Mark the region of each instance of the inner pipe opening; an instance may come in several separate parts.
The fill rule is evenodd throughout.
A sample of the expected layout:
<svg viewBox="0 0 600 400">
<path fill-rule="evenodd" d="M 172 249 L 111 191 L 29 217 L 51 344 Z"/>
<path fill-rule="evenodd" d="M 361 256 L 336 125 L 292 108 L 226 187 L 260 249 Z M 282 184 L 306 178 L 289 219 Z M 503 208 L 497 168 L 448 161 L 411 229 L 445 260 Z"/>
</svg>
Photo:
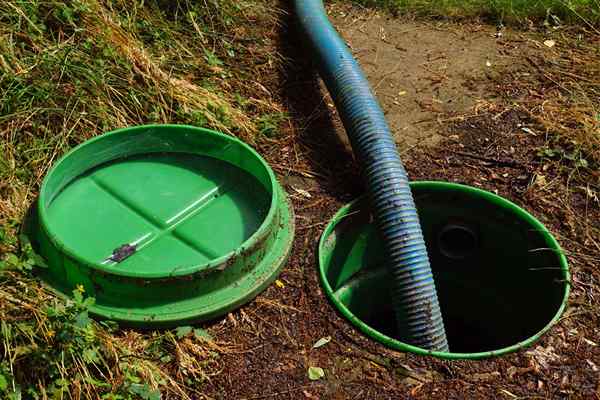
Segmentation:
<svg viewBox="0 0 600 400">
<path fill-rule="evenodd" d="M 458 222 L 446 224 L 440 231 L 437 237 L 437 241 L 440 252 L 445 256 L 452 259 L 463 259 L 472 255 L 476 250 L 478 243 L 478 236 L 473 228 L 464 223 Z"/>
<path fill-rule="evenodd" d="M 558 245 L 545 228 L 530 215 L 512 203 L 486 192 L 459 185 L 424 182 L 412 186 L 430 259 L 450 350 L 436 355 L 447 358 L 480 358 L 514 351 L 535 341 L 548 326 L 559 317 L 568 294 L 568 273 L 566 263 Z M 375 228 L 370 222 L 367 201 L 361 201 L 341 210 L 324 233 L 320 246 L 321 275 L 332 301 L 351 322 L 370 337 L 398 350 L 420 352 L 395 338 L 400 337 L 391 304 L 391 285 L 383 254 L 382 244 Z"/>
</svg>

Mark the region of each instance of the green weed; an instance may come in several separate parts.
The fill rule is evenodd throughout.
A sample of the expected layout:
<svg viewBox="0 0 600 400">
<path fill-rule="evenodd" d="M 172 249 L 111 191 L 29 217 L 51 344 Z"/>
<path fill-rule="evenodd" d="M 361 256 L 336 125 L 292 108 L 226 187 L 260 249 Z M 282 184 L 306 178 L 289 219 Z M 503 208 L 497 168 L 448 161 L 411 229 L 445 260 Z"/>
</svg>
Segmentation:
<svg viewBox="0 0 600 400">
<path fill-rule="evenodd" d="M 258 120 L 258 129 L 260 133 L 268 137 L 275 137 L 279 132 L 281 124 L 289 118 L 285 113 L 278 112 L 264 115 Z"/>
<path fill-rule="evenodd" d="M 31 253 L 27 250 L 4 257 L 0 269 L 0 310 L 2 317 L 0 326 L 0 398 L 16 399 L 27 398 L 84 398 L 157 400 L 168 394 L 178 398 L 189 399 L 188 393 L 197 393 L 197 388 L 217 370 L 220 353 L 228 351 L 227 345 L 219 344 L 205 329 L 185 327 L 173 331 L 142 333 L 119 330 L 117 324 L 110 321 L 97 322 L 90 318 L 90 309 L 95 299 L 86 296 L 82 285 L 76 288 L 69 299 L 56 298 L 42 286 L 27 272 L 32 262 Z"/>
</svg>

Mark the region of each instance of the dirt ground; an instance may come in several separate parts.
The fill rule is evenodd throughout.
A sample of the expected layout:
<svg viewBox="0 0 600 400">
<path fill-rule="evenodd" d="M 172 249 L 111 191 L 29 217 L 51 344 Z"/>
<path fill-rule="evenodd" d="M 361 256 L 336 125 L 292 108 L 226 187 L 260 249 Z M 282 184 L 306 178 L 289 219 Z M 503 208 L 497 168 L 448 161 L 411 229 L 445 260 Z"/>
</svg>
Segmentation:
<svg viewBox="0 0 600 400">
<path fill-rule="evenodd" d="M 334 4 L 329 10 L 335 23 L 361 63 L 384 108 L 411 178 L 459 182 L 491 190 L 516 202 L 544 222 L 566 250 L 573 275 L 571 302 L 561 321 L 534 346 L 511 355 L 480 361 L 446 361 L 392 351 L 362 336 L 339 316 L 322 293 L 316 271 L 316 244 L 327 221 L 340 206 L 361 194 L 359 166 L 354 162 L 342 127 L 289 16 L 279 27 L 264 27 L 274 46 L 288 61 L 279 69 L 266 65 L 260 82 L 291 116 L 291 123 L 276 141 L 265 141 L 257 146 L 279 175 L 293 203 L 296 214 L 296 237 L 294 249 L 277 285 L 273 285 L 250 304 L 206 326 L 216 339 L 232 343 L 237 350 L 224 353 L 218 370 L 200 390 L 212 399 L 346 399 L 583 398 L 600 399 L 600 335 L 597 300 L 600 295 L 597 266 L 600 249 L 588 228 L 600 222 L 600 205 L 560 162 L 540 160 L 539 152 L 549 141 L 527 113 L 509 105 L 526 95 L 528 90 L 518 85 L 525 76 L 529 85 L 544 86 L 544 75 L 525 60 L 544 56 L 543 34 L 504 30 L 499 35 L 495 28 L 477 23 L 461 24 L 399 20 L 375 11 Z M 313 382 L 306 377 L 309 365 L 324 368 L 325 378 Z M 333 337 L 327 345 L 312 350 L 313 343 L 325 336 Z"/>
<path fill-rule="evenodd" d="M 439 143 L 443 137 L 436 123 L 436 114 L 463 114 L 475 105 L 477 100 L 491 98 L 495 95 L 477 83 L 511 63 L 511 56 L 505 47 L 514 44 L 510 32 L 503 31 L 500 37 L 505 40 L 498 40 L 498 33 L 494 27 L 486 25 L 451 26 L 431 23 L 405 22 L 399 24 L 396 18 L 374 10 L 349 9 L 343 5 L 331 6 L 329 11 L 334 23 L 364 70 L 381 105 L 401 150 L 417 145 Z"/>
</svg>

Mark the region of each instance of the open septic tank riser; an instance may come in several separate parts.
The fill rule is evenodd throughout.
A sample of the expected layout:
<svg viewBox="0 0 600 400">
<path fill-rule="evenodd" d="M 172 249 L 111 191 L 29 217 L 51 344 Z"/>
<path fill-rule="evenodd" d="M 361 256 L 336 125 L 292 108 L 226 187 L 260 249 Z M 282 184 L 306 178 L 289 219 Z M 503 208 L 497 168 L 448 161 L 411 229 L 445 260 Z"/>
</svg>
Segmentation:
<svg viewBox="0 0 600 400">
<path fill-rule="evenodd" d="M 515 351 L 533 343 L 558 320 L 566 304 L 569 292 L 569 274 L 566 260 L 558 244 L 541 223 L 519 207 L 491 193 L 461 185 L 439 182 L 411 182 L 430 258 L 450 348 L 450 352 L 435 352 L 409 345 L 395 339 L 397 332 L 390 297 L 390 284 L 381 241 L 372 222 L 365 199 L 357 200 L 339 211 L 325 230 L 319 245 L 319 260 L 320 276 L 325 292 L 336 308 L 354 325 L 369 337 L 395 349 L 450 359 L 474 359 L 495 356 Z M 463 239 L 466 233 L 473 235 L 470 248 L 458 246 L 453 253 L 447 246 L 458 245 L 448 235 L 457 234 Z"/>
<path fill-rule="evenodd" d="M 292 208 L 272 171 L 257 153 L 237 139 L 205 129 L 173 125 L 152 125 L 114 131 L 86 142 L 69 153 L 55 165 L 43 182 L 34 223 L 29 224 L 32 241 L 51 266 L 41 274 L 60 293 L 67 294 L 77 285 L 83 285 L 87 294 L 97 298 L 91 312 L 99 316 L 124 322 L 130 325 L 169 326 L 218 317 L 250 300 L 274 280 L 284 265 L 292 245 L 294 227 Z M 124 247 L 129 252 L 123 256 L 119 253 Z"/>
<path fill-rule="evenodd" d="M 28 224 L 32 241 L 50 266 L 40 274 L 59 293 L 66 296 L 78 285 L 83 285 L 86 293 L 97 298 L 91 311 L 97 316 L 140 327 L 172 326 L 216 318 L 252 299 L 275 279 L 286 261 L 293 242 L 293 212 L 271 169 L 253 150 L 236 139 L 204 129 L 181 126 L 163 125 L 119 130 L 88 141 L 65 156 L 54 167 L 43 184 L 38 204 Z M 323 232 L 318 251 L 319 272 L 325 293 L 336 307 L 353 325 L 370 337 L 394 349 L 445 358 L 480 358 L 510 353 L 534 342 L 557 320 L 565 306 L 569 291 L 569 276 L 566 260 L 559 246 L 541 223 L 516 205 L 490 193 L 460 185 L 438 182 L 411 183 L 431 261 L 451 351 L 447 352 L 430 351 L 398 341 L 396 319 L 391 308 L 389 271 L 385 268 L 384 251 L 364 198 L 341 209 Z M 198 254 L 198 264 L 170 249 L 157 253 L 160 262 L 145 263 L 144 253 L 166 236 L 213 255 Z M 113 260 L 119 246 L 149 235 L 137 225 L 122 225 L 127 218 L 147 219 L 152 240 L 146 240 L 124 259 Z M 267 197 L 242 191 L 234 195 L 218 186 L 234 172 L 227 168 L 238 168 L 253 192 L 263 190 Z M 226 238 L 220 237 L 217 228 L 205 231 L 203 223 L 213 224 L 233 216 L 230 224 L 254 221 L 247 233 L 232 225 L 225 227 Z M 206 179 L 205 185 L 191 194 L 177 191 L 181 184 L 194 185 L 190 180 Z M 161 217 L 173 190 L 180 205 L 168 211 L 176 217 Z M 192 221 L 192 231 L 206 232 L 196 238 L 178 230 Z M 102 207 L 114 210 L 102 226 L 102 215 L 96 215 Z M 60 201 L 66 202 L 70 218 L 59 209 L 53 217 L 51 207 L 61 207 Z M 219 212 L 209 207 L 223 201 L 228 206 Z M 159 185 L 143 179 L 147 172 L 158 179 Z M 116 167 L 117 175 L 93 175 Z M 239 234 L 235 242 L 229 241 L 229 230 Z M 69 236 L 65 229 L 79 229 L 79 234 Z M 131 238 L 112 237 L 123 230 Z M 200 163 L 188 160 L 188 155 L 199 157 Z M 140 202 L 136 190 L 143 194 L 144 202 Z M 216 193 L 203 201 L 207 192 Z"/>
</svg>

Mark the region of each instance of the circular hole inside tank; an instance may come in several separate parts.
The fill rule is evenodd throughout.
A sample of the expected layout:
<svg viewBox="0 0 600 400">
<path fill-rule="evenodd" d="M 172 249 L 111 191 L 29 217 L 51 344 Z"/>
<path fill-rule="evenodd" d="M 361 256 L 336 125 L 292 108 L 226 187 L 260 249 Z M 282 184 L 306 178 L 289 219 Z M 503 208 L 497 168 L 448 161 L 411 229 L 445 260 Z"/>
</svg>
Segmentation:
<svg viewBox="0 0 600 400">
<path fill-rule="evenodd" d="M 428 182 L 418 182 L 412 186 L 429 255 L 450 348 L 450 352 L 430 352 L 396 340 L 398 332 L 390 296 L 391 284 L 382 254 L 383 248 L 374 227 L 370 224 L 366 201 L 358 201 L 342 209 L 334 218 L 322 237 L 319 249 L 319 260 L 324 288 L 333 303 L 350 322 L 370 337 L 396 349 L 447 358 L 479 358 L 505 354 L 533 343 L 559 318 L 568 295 L 568 273 L 566 261 L 557 243 L 543 226 L 528 213 L 506 200 L 487 192 L 455 184 Z"/>
<path fill-rule="evenodd" d="M 448 258 L 457 259 L 462 259 L 471 256 L 476 250 L 479 239 L 474 229 L 466 224 L 458 223 L 449 223 L 443 227 L 438 235 L 438 245 L 440 252 Z"/>
</svg>

